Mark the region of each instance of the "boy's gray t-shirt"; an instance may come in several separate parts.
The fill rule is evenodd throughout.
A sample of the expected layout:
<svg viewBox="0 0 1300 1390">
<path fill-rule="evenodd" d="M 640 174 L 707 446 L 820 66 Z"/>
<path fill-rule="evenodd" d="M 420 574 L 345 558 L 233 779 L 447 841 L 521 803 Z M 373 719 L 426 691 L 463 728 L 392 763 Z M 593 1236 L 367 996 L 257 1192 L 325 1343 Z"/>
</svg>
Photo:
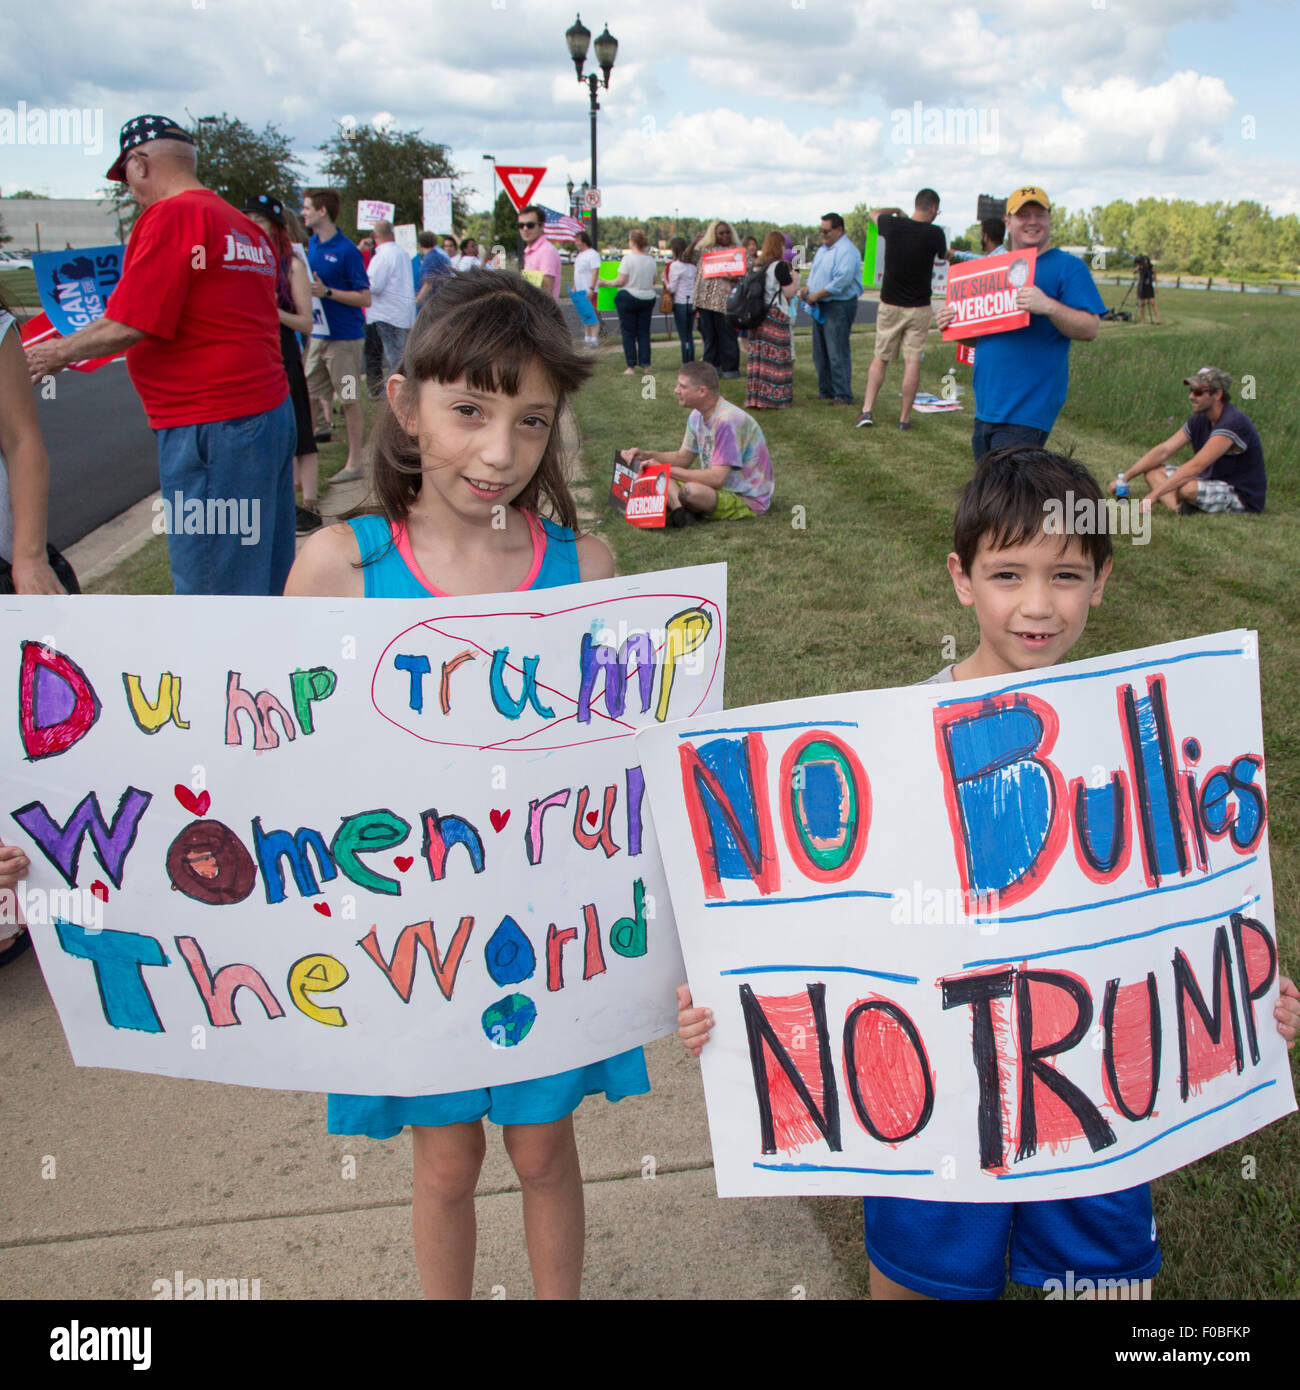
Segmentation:
<svg viewBox="0 0 1300 1390">
<path fill-rule="evenodd" d="M 923 684 L 946 683 L 955 683 L 954 670 L 955 663 L 946 667 L 938 673 L 924 681 L 919 683 Z"/>
</svg>

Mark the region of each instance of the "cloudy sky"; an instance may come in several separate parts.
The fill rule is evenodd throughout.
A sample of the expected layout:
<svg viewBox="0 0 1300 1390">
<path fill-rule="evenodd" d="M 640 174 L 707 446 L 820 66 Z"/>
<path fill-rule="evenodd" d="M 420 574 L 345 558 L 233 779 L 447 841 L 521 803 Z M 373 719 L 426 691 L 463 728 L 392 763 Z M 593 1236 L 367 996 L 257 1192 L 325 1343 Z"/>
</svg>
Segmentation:
<svg viewBox="0 0 1300 1390">
<path fill-rule="evenodd" d="M 1069 208 L 1140 196 L 1259 200 L 1278 213 L 1300 212 L 1300 158 L 1296 151 L 1291 68 L 1300 33 L 1295 7 L 1277 0 L 1004 0 L 982 6 L 901 4 L 896 0 L 660 0 L 584 11 L 593 35 L 607 23 L 621 45 L 609 92 L 601 91 L 599 176 L 606 210 L 635 217 L 661 211 L 810 223 L 829 208 L 905 203 L 923 183 L 936 187 L 945 202 L 942 222 L 959 231 L 974 217 L 976 195 L 1034 182 Z M 313 173 L 316 146 L 343 119 L 394 121 L 449 146 L 474 208 L 486 204 L 492 153 L 502 164 L 546 165 L 540 200 L 560 207 L 565 179 L 589 177 L 588 102 L 564 46 L 575 0 L 187 0 L 117 0 L 105 5 L 43 0 L 38 23 L 28 7 L 23 36 L 0 51 L 0 190 L 28 187 L 51 196 L 95 196 L 102 189 L 122 122 L 144 111 L 184 118 L 226 111 L 259 128 L 270 120 L 286 131 Z M 90 113 L 79 145 L 18 144 L 13 120 L 23 103 L 31 110 L 76 107 Z"/>
</svg>

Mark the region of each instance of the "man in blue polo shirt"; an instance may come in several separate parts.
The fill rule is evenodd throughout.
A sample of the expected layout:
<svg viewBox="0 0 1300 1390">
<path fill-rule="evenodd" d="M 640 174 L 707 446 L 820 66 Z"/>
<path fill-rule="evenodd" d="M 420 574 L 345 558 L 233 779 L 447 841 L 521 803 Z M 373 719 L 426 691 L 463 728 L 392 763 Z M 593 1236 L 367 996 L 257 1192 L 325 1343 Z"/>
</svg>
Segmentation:
<svg viewBox="0 0 1300 1390">
<path fill-rule="evenodd" d="M 304 365 L 310 398 L 324 401 L 328 421 L 331 397 L 339 397 L 348 439 L 347 465 L 332 481 L 344 481 L 361 478 L 363 420 L 360 389 L 364 379 L 365 310 L 371 303 L 369 280 L 359 249 L 335 226 L 341 204 L 336 190 L 314 187 L 303 192 L 302 220 L 311 234 L 307 254 L 312 277 L 312 294 L 321 301 L 328 327 L 329 338 L 311 338 Z"/>
<path fill-rule="evenodd" d="M 1149 451 L 1119 478 L 1128 481 L 1153 471 L 1162 470 L 1143 505 L 1148 511 L 1157 500 L 1172 511 L 1235 512 L 1263 512 L 1267 485 L 1261 441 L 1253 422 L 1230 401 L 1231 377 L 1225 370 L 1206 366 L 1184 380 L 1193 414 L 1172 437 Z M 1192 458 L 1177 468 L 1168 461 L 1189 444 L 1193 451 Z"/>
<path fill-rule="evenodd" d="M 1042 189 L 1032 186 L 1016 189 L 1007 200 L 1008 250 L 1015 251 L 1033 247 L 1037 252 L 1034 284 L 1017 290 L 1017 306 L 1032 315 L 1027 327 L 978 337 L 974 377 L 976 415 L 972 446 L 976 461 L 992 450 L 1017 446 L 1043 447 L 1067 396 L 1070 341 L 1096 339 L 1105 307 L 1084 261 L 1050 245 L 1050 201 Z M 947 306 L 937 316 L 938 327 L 945 328 L 955 319 L 955 311 Z"/>
<path fill-rule="evenodd" d="M 858 301 L 862 293 L 862 256 L 845 234 L 842 216 L 833 212 L 823 216 L 820 225 L 822 243 L 815 256 L 807 285 L 799 291 L 799 298 L 807 304 L 813 319 L 812 342 L 813 361 L 818 381 L 818 399 L 833 405 L 853 405 L 850 335 Z"/>
</svg>

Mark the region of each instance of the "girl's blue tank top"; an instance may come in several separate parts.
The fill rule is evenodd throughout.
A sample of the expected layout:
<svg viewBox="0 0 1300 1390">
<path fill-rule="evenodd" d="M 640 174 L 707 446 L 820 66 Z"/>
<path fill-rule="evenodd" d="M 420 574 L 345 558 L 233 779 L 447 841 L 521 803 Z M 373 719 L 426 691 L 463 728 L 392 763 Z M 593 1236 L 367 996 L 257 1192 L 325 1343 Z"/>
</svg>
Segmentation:
<svg viewBox="0 0 1300 1390">
<path fill-rule="evenodd" d="M 430 580 L 419 573 L 402 527 L 395 527 L 383 516 L 366 516 L 350 520 L 362 556 L 365 598 L 398 598 L 443 596 Z M 576 537 L 573 531 L 550 520 L 525 513 L 534 539 L 534 559 L 524 583 L 518 586 L 518 591 L 556 587 L 579 582 L 580 578 Z"/>
</svg>

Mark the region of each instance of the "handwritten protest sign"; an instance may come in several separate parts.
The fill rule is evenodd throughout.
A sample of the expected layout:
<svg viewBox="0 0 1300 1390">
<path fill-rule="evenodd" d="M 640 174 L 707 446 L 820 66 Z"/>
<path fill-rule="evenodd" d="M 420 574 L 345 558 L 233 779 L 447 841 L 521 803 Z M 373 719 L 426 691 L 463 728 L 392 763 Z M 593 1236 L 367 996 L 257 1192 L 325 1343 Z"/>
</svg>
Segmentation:
<svg viewBox="0 0 1300 1390">
<path fill-rule="evenodd" d="M 0 724 L 9 747 L 5 839 L 23 845 L 34 866 L 19 895 L 75 1060 L 90 1065 L 292 1089 L 411 1095 L 521 1080 L 593 1062 L 672 1030 L 682 963 L 632 737 L 637 727 L 721 706 L 725 623 L 725 567 L 711 566 L 542 591 L 421 601 L 158 598 L 14 599 L 4 610 Z"/>
<path fill-rule="evenodd" d="M 373 228 L 376 222 L 383 220 L 391 222 L 395 212 L 395 205 L 381 200 L 367 199 L 359 199 L 357 206 L 357 230 L 368 230 Z"/>
<path fill-rule="evenodd" d="M 712 1009 L 717 1023 L 702 1058 L 719 1194 L 862 1193 L 971 1201 L 1042 1199 L 1117 1191 L 1188 1162 L 1296 1108 L 1284 1043 L 1273 1027 L 1277 966 L 1255 634 L 1240 631 L 1004 678 L 827 697 L 726 712 L 637 735 L 695 1001 Z"/>
<path fill-rule="evenodd" d="M 1029 323 L 1029 312 L 1016 308 L 1016 291 L 1034 284 L 1036 249 L 1027 249 L 954 264 L 948 270 L 946 305 L 954 309 L 957 317 L 943 332 L 944 340 L 965 339 L 1022 328 Z"/>
<path fill-rule="evenodd" d="M 424 230 L 438 235 L 449 234 L 453 231 L 452 181 L 448 177 L 422 179 L 422 221 Z"/>
</svg>

